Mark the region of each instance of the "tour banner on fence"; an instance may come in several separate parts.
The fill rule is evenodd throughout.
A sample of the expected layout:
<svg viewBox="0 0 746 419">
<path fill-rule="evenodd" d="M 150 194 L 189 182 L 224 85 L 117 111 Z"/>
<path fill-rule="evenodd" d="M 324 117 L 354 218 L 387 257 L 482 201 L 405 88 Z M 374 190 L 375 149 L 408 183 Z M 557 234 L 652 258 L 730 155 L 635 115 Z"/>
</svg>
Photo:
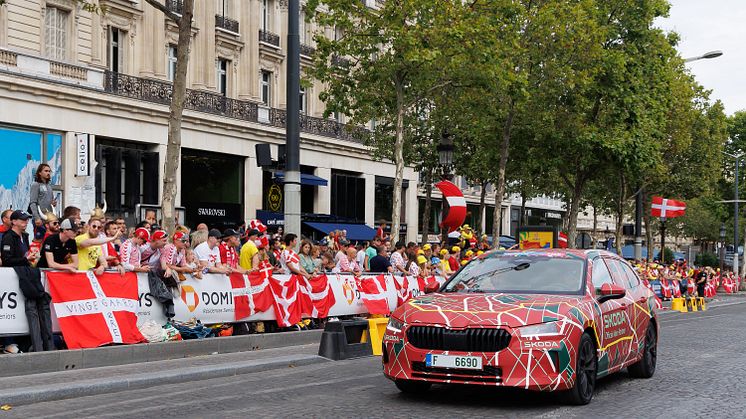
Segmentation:
<svg viewBox="0 0 746 419">
<path fill-rule="evenodd" d="M 367 275 L 356 277 L 350 274 L 326 274 L 307 279 L 300 276 L 276 275 L 266 272 L 243 275 L 205 274 L 201 280 L 188 276 L 172 290 L 174 298 L 175 320 L 186 321 L 195 318 L 205 324 L 277 320 L 280 326 L 290 326 L 303 318 L 317 318 L 372 313 L 386 314 L 408 299 L 416 297 L 443 284 L 445 278 L 437 277 L 421 278 L 389 275 Z M 46 270 L 43 275 L 43 282 L 53 298 L 52 305 L 53 331 L 62 331 L 70 347 L 88 347 L 111 343 L 132 343 L 141 338 L 132 325 L 152 320 L 159 324 L 166 323 L 162 305 L 150 293 L 147 275 L 143 273 L 122 275 L 112 272 L 97 276 L 90 272 L 65 273 Z M 28 334 L 28 328 L 23 297 L 18 285 L 18 278 L 12 268 L 0 268 L 0 335 Z"/>
</svg>

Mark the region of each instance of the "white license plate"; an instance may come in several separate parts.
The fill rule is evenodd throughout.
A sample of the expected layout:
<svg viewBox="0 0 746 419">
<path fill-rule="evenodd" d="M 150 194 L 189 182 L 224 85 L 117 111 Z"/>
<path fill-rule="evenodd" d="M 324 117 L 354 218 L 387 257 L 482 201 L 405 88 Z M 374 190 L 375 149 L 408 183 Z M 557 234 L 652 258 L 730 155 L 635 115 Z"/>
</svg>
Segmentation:
<svg viewBox="0 0 746 419">
<path fill-rule="evenodd" d="M 426 366 L 431 367 L 439 367 L 461 369 L 470 369 L 477 370 L 482 369 L 482 358 L 474 356 L 464 356 L 444 355 L 426 354 Z"/>
</svg>

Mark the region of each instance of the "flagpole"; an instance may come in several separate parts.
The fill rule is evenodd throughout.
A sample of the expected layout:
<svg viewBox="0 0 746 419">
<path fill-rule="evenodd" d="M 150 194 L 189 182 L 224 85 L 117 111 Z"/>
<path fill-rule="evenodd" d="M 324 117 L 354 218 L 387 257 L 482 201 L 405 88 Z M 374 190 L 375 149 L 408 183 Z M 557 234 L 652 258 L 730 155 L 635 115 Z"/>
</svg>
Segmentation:
<svg viewBox="0 0 746 419">
<path fill-rule="evenodd" d="M 661 241 L 660 260 L 662 265 L 665 264 L 665 241 L 666 221 L 666 217 L 662 217 L 660 218 L 661 224 Z"/>
</svg>

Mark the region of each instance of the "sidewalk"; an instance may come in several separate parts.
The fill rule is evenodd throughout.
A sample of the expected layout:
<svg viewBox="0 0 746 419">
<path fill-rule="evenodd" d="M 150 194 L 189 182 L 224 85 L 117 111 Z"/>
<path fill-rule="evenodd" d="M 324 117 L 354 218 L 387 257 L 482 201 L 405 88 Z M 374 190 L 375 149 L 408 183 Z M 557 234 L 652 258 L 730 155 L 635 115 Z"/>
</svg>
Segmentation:
<svg viewBox="0 0 746 419">
<path fill-rule="evenodd" d="M 10 355 L 0 355 L 0 377 L 21 376 L 32 374 L 73 370 L 178 359 L 215 354 L 223 354 L 310 344 L 319 344 L 323 330 L 271 333 L 189 340 L 174 342 L 168 342 L 114 346 L 77 350 L 66 350 Z"/>
<path fill-rule="evenodd" d="M 280 348 L 225 354 L 219 354 L 141 363 L 134 365 L 122 365 L 49 373 L 29 374 L 0 380 L 0 405 L 7 404 L 12 406 L 79 397 L 142 388 L 229 376 L 320 363 L 329 361 L 317 355 L 318 343 Z"/>
</svg>

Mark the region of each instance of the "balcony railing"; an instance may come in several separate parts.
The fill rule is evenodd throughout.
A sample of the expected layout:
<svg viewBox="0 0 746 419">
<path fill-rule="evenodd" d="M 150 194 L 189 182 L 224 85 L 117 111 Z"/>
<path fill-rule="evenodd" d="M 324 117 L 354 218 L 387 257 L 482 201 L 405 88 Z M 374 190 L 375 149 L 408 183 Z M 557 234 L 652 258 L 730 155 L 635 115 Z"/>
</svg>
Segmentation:
<svg viewBox="0 0 746 419">
<path fill-rule="evenodd" d="M 259 30 L 259 42 L 263 42 L 279 47 L 280 45 L 280 36 L 271 32 L 263 30 Z"/>
<path fill-rule="evenodd" d="M 259 121 L 258 114 L 259 104 L 255 102 L 238 100 L 225 97 L 216 93 L 187 89 L 185 104 L 186 109 L 252 122 L 265 122 L 272 126 L 283 128 L 286 126 L 286 110 L 269 108 L 269 118 Z M 143 78 L 107 71 L 104 80 L 104 91 L 111 94 L 166 105 L 170 104 L 172 92 L 172 83 L 164 81 Z M 301 115 L 300 128 L 302 132 L 334 138 L 357 143 L 363 143 L 368 133 L 364 128 L 345 125 L 332 120 Z"/>
<path fill-rule="evenodd" d="M 223 15 L 215 15 L 215 23 L 216 27 L 221 28 L 234 33 L 239 33 L 239 22 L 235 20 L 229 18 Z"/>
<path fill-rule="evenodd" d="M 300 54 L 304 56 L 311 57 L 312 57 L 315 52 L 316 51 L 314 47 L 304 44 L 300 44 Z"/>
<path fill-rule="evenodd" d="M 166 3 L 166 8 L 170 11 L 178 14 L 182 14 L 183 10 L 183 0 L 167 0 Z"/>
</svg>

